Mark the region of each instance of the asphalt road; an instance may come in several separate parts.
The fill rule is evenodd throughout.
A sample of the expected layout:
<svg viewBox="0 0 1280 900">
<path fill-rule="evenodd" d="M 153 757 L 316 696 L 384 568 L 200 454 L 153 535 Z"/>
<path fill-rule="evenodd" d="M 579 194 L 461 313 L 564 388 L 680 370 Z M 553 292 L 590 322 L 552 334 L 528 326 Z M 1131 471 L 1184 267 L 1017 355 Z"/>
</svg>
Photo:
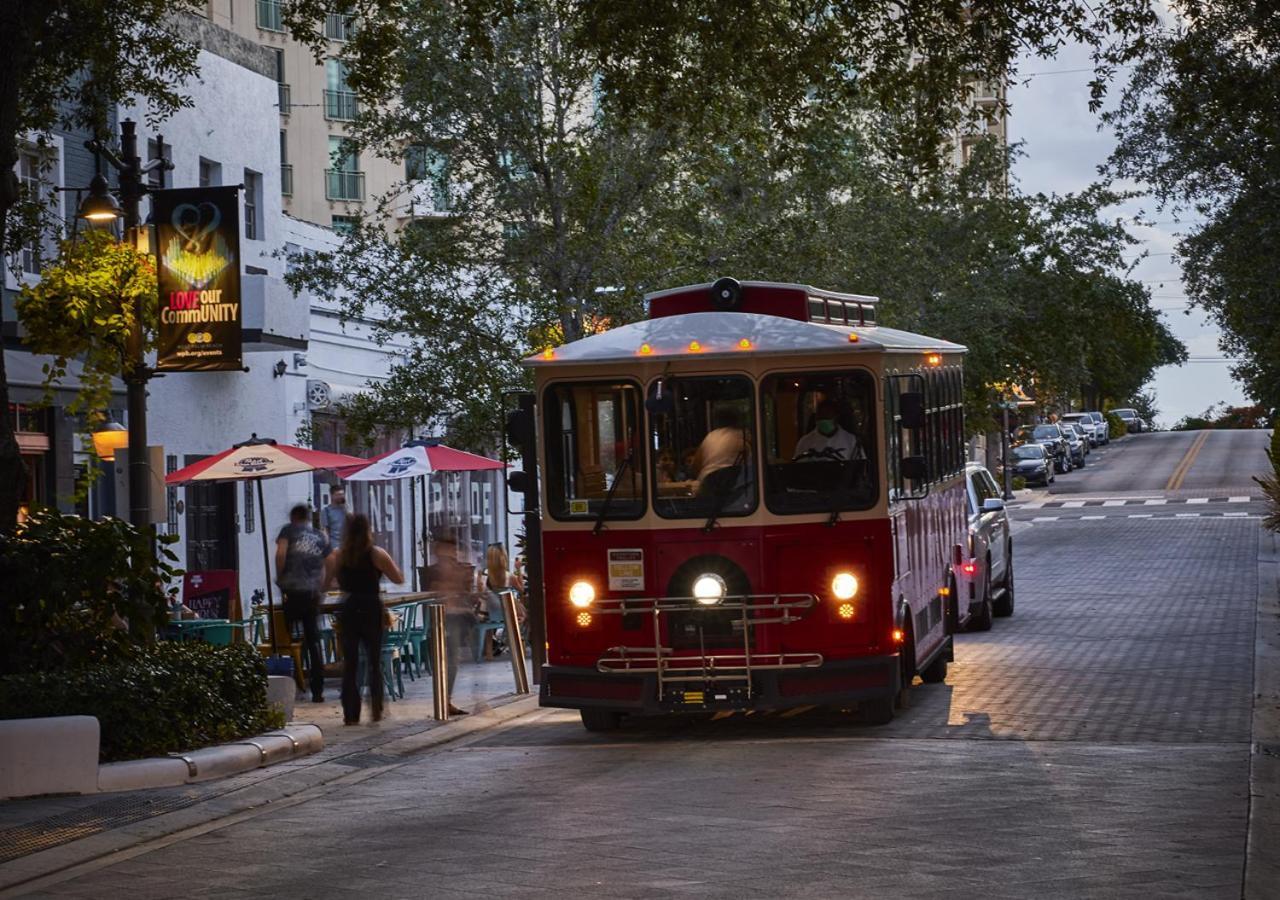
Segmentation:
<svg viewBox="0 0 1280 900">
<path fill-rule="evenodd" d="M 1268 464 L 1265 454 L 1267 433 L 1260 431 L 1189 431 L 1185 432 L 1161 432 L 1133 435 L 1093 450 L 1086 459 L 1086 467 L 1058 477 L 1049 490 L 1051 494 L 1142 492 L 1213 491 L 1238 493 L 1258 493 L 1251 476 L 1264 470 Z"/>
<path fill-rule="evenodd" d="M 1247 824 L 1250 722 L 1260 506 L 1241 467 L 1259 458 L 1264 435 L 1214 434 L 1184 466 L 1197 435 L 1146 435 L 1114 445 L 1088 469 L 1059 479 L 1058 494 L 1013 508 L 1019 592 L 1016 613 L 985 634 L 963 635 L 946 684 L 915 686 L 912 707 L 883 729 L 837 713 L 741 718 L 712 723 L 632 725 L 613 737 L 587 735 L 569 712 L 540 711 L 305 801 L 230 819 L 224 824 L 46 887 L 44 896 L 403 897 L 874 897 L 878 898 L 1239 897 Z M 1183 487 L 1164 491 L 1180 470 Z"/>
</svg>

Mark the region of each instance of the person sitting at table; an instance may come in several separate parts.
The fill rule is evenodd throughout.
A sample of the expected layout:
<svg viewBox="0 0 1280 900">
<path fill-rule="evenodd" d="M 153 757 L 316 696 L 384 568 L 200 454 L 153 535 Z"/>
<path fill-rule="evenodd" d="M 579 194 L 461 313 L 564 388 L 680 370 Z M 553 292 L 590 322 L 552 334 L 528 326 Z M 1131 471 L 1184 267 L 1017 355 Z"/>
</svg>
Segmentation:
<svg viewBox="0 0 1280 900">
<path fill-rule="evenodd" d="M 366 515 L 358 514 L 348 519 L 341 547 L 326 559 L 326 589 L 336 584 L 345 594 L 338 612 L 343 657 L 342 700 L 345 725 L 357 725 L 360 719 L 361 698 L 357 680 L 360 650 L 363 646 L 367 661 L 367 681 L 371 693 L 372 721 L 377 722 L 383 718 L 384 685 L 381 669 L 381 650 L 384 628 L 384 609 L 380 594 L 380 581 L 384 576 L 396 584 L 403 584 L 405 579 L 401 571 L 387 552 L 373 543 L 369 521 Z"/>
<path fill-rule="evenodd" d="M 502 543 L 492 543 L 486 549 L 485 569 L 483 580 L 486 602 L 485 612 L 490 620 L 501 619 L 504 613 L 499 592 L 508 589 L 516 589 L 515 606 L 518 626 L 524 623 L 526 615 L 516 582 L 516 576 L 508 570 L 508 556 Z M 494 631 L 488 631 L 485 636 L 486 644 L 484 654 L 485 658 L 491 658 L 502 652 Z M 504 623 L 505 628 L 511 623 Z"/>
<path fill-rule="evenodd" d="M 824 399 L 817 406 L 814 428 L 798 440 L 793 455 L 794 461 L 833 461 L 838 462 L 867 458 L 855 436 L 841 427 L 837 419 L 838 411 L 834 402 Z"/>
<path fill-rule="evenodd" d="M 448 708 L 451 715 L 465 715 L 469 712 L 458 707 L 451 701 L 463 649 L 469 646 L 477 618 L 472 599 L 474 586 L 473 568 L 458 561 L 456 539 L 449 530 L 437 534 L 433 533 L 429 541 L 429 559 L 435 558 L 435 563 L 426 567 L 424 590 L 442 593 L 445 614 L 446 650 L 445 672 Z M 437 659 L 433 664 L 433 673 L 439 678 L 440 665 Z"/>
</svg>

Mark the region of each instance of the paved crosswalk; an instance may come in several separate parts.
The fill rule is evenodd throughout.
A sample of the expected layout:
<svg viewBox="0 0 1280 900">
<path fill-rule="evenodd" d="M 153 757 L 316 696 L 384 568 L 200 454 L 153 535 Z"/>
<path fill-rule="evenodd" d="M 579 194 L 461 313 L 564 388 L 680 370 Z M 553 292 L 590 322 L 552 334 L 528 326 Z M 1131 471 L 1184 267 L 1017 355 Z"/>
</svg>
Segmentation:
<svg viewBox="0 0 1280 900">
<path fill-rule="evenodd" d="M 1262 499 L 1248 496 L 1222 497 L 1156 498 L 1149 497 L 1127 498 L 1097 498 L 1085 500 L 1049 500 L 1025 502 L 1021 501 L 1011 501 L 1007 508 L 1028 510 L 1058 508 L 1073 509 L 1092 507 L 1157 506 L 1183 504 L 1190 505 L 1251 503 Z"/>
</svg>

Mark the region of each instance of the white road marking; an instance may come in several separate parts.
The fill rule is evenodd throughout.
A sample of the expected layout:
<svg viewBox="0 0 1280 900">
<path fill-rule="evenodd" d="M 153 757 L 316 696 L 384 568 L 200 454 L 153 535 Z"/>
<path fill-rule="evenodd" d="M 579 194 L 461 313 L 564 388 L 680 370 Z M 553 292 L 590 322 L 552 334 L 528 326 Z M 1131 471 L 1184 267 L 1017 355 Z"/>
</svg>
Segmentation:
<svg viewBox="0 0 1280 900">
<path fill-rule="evenodd" d="M 1233 503 L 1247 503 L 1251 501 L 1251 497 L 1245 496 L 1233 496 L 1228 498 L 1228 502 Z"/>
<path fill-rule="evenodd" d="M 1148 500 L 1144 502 L 1144 505 L 1150 506 L 1154 506 L 1165 505 L 1168 501 L 1164 499 L 1156 499 L 1154 500 Z"/>
<path fill-rule="evenodd" d="M 1098 520 L 1105 519 L 1107 516 L 1099 515 L 1085 515 L 1080 517 L 1081 520 Z"/>
<path fill-rule="evenodd" d="M 1198 517 L 1201 515 L 1198 513 L 1179 513 L 1174 515 L 1177 518 L 1191 518 Z"/>
<path fill-rule="evenodd" d="M 1122 500 L 1108 500 L 1103 502 L 1103 507 L 1124 506 L 1126 501 Z"/>
<path fill-rule="evenodd" d="M 1060 518 L 1057 516 L 1040 516 L 1032 519 L 1032 523 L 1037 523 L 1057 521 Z"/>
<path fill-rule="evenodd" d="M 1070 501 L 1063 503 L 1063 508 L 1080 508 L 1085 506 L 1086 501 Z"/>
<path fill-rule="evenodd" d="M 1250 517 L 1248 513 L 1240 512 L 1227 512 L 1223 514 L 1224 517 L 1228 517 L 1243 518 Z"/>
<path fill-rule="evenodd" d="M 1185 502 L 1188 504 L 1206 504 L 1209 502 L 1209 498 L 1188 498 Z"/>
<path fill-rule="evenodd" d="M 1021 508 L 1026 509 L 1038 509 L 1044 506 L 1044 501 L 1038 501 L 1024 504 Z"/>
<path fill-rule="evenodd" d="M 1134 519 L 1141 519 L 1152 518 L 1153 514 L 1148 513 L 1146 514 L 1131 514 L 1127 516 L 1127 518 Z"/>
</svg>

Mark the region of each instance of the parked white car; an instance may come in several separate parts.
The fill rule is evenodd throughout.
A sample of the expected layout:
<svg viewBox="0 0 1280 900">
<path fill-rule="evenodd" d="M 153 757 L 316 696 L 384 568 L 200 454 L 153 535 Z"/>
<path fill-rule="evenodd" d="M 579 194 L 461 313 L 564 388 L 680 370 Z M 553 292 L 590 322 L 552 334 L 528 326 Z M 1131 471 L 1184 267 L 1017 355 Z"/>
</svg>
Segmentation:
<svg viewBox="0 0 1280 900">
<path fill-rule="evenodd" d="M 1013 545 L 1004 500 L 995 480 L 986 468 L 976 463 L 966 465 L 966 485 L 969 504 L 969 558 L 964 564 L 967 585 L 962 589 L 967 593 L 970 611 L 968 630 L 985 631 L 991 629 L 993 617 L 1011 616 L 1014 609 L 1014 586 Z"/>
</svg>

